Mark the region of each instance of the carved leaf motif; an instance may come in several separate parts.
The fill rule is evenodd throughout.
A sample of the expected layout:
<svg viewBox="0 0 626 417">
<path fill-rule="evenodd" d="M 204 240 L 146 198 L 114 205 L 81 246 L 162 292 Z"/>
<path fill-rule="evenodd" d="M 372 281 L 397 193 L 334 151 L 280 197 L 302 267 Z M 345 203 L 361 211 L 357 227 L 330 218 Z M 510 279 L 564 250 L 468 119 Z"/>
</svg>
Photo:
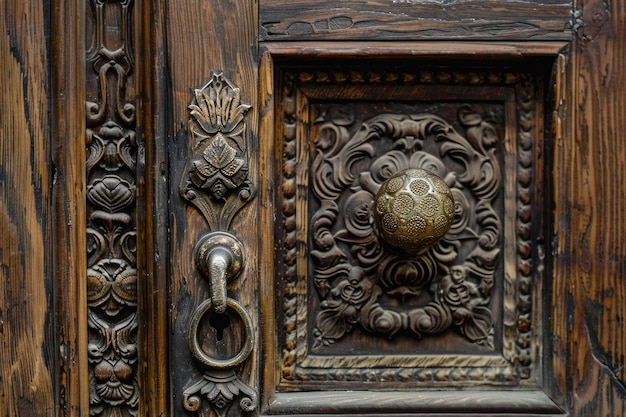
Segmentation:
<svg viewBox="0 0 626 417">
<path fill-rule="evenodd" d="M 122 210 L 133 202 L 135 197 L 135 187 L 126 181 L 115 175 L 107 175 L 93 181 L 87 188 L 87 196 L 91 203 L 108 212 L 112 213 Z"/>
<path fill-rule="evenodd" d="M 314 247 L 310 254 L 315 264 L 315 286 L 322 298 L 316 322 L 317 339 L 315 347 L 331 343 L 352 330 L 357 325 L 370 332 L 391 337 L 402 328 L 412 331 L 417 337 L 444 331 L 454 323 L 471 342 L 493 346 L 488 341 L 492 331 L 491 314 L 488 304 L 497 254 L 488 253 L 498 243 L 499 219 L 490 205 L 499 188 L 497 161 L 490 146 L 496 142 L 488 137 L 496 132 L 478 115 L 468 111 L 460 112 L 467 127 L 474 129 L 472 143 L 441 118 L 427 114 L 410 115 L 386 114 L 376 116 L 362 123 L 350 138 L 348 126 L 321 119 L 316 140 L 316 156 L 312 163 L 313 189 L 322 206 L 311 216 Z M 458 204 L 447 209 L 450 216 L 457 215 L 449 238 L 445 237 L 418 260 L 405 261 L 386 251 L 375 236 L 370 216 L 373 195 L 384 181 L 396 173 L 407 168 L 429 169 L 440 177 L 459 199 Z M 422 307 L 412 309 L 405 323 L 393 309 L 376 302 L 379 296 L 398 297 L 403 305 L 410 297 L 415 299 L 425 290 L 432 291 L 439 270 L 457 262 L 462 263 L 466 275 L 468 270 L 479 279 L 480 287 L 468 280 L 461 284 L 442 283 L 443 298 L 438 298 Z M 375 282 L 372 300 L 365 303 L 355 303 L 340 295 L 343 290 L 350 287 L 342 276 L 344 263 L 358 264 L 370 286 Z M 453 172 L 442 160 L 443 155 L 456 161 L 467 169 Z M 474 220 L 473 210 L 478 212 L 476 222 L 481 228 L 480 235 L 467 226 Z M 424 150 L 427 139 L 439 148 L 439 154 Z M 338 204 L 341 204 L 343 227 L 337 226 Z M 384 151 L 378 148 L 383 141 L 391 141 L 391 149 Z M 356 166 L 368 168 L 356 174 L 353 170 Z M 475 245 L 472 252 L 463 240 Z M 457 259 L 462 250 L 463 255 L 472 254 L 464 259 Z M 343 192 L 350 187 L 351 193 Z"/>
<path fill-rule="evenodd" d="M 218 132 L 229 133 L 233 131 L 243 120 L 245 114 L 252 106 L 240 103 L 240 89 L 232 86 L 229 81 L 225 79 L 221 73 L 214 73 L 211 80 L 201 89 L 194 89 L 195 100 L 197 104 L 192 104 L 188 106 L 191 115 L 201 129 L 201 132 L 195 131 L 201 136 L 207 137 Z"/>
<path fill-rule="evenodd" d="M 224 375 L 206 372 L 203 376 L 189 387 L 183 392 L 183 404 L 186 410 L 191 411 L 199 411 L 199 415 L 206 415 L 202 409 L 205 401 L 205 407 L 219 416 L 223 416 L 230 415 L 229 411 L 232 407 L 236 399 L 239 398 L 239 407 L 242 412 L 251 412 L 255 410 L 257 406 L 257 396 L 254 390 L 249 387 L 238 378 L 233 371 L 227 371 Z"/>
<path fill-rule="evenodd" d="M 478 306 L 469 311 L 468 312 L 460 328 L 464 335 L 469 339 L 479 344 L 484 344 L 492 348 L 493 348 L 493 342 L 490 338 L 492 331 L 492 318 L 491 311 L 487 308 L 482 306 Z"/>
<path fill-rule="evenodd" d="M 239 88 L 234 87 L 220 72 L 214 72 L 209 82 L 203 87 L 194 91 L 194 99 L 188 107 L 190 114 L 189 124 L 192 140 L 191 147 L 193 151 L 192 157 L 188 159 L 185 170 L 187 174 L 181 178 L 180 190 L 182 197 L 198 209 L 206 219 L 211 229 L 227 229 L 234 216 L 255 194 L 254 188 L 248 179 L 246 132 L 244 120 L 244 116 L 251 106 L 241 103 Z"/>
<path fill-rule="evenodd" d="M 238 187 L 246 177 L 243 175 L 238 175 L 246 162 L 242 158 L 238 158 L 236 150 L 228 144 L 222 135 L 218 133 L 216 136 L 205 149 L 201 159 L 195 160 L 193 164 L 196 170 L 197 177 L 191 177 L 198 180 L 193 182 L 200 188 L 208 188 L 214 193 L 217 198 L 221 198 L 225 192 L 221 187 L 216 189 L 212 187 L 218 183 L 224 186 L 228 189 L 234 189 Z"/>
</svg>

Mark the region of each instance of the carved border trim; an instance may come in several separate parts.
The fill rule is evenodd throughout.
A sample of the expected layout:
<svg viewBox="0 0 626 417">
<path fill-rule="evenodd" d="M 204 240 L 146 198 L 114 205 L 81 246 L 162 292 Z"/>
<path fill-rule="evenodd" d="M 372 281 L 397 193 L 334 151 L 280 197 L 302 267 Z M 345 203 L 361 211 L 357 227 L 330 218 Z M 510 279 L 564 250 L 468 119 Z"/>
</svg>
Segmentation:
<svg viewBox="0 0 626 417">
<path fill-rule="evenodd" d="M 469 72 L 425 71 L 393 73 L 369 71 L 302 71 L 283 73 L 281 79 L 283 95 L 279 99 L 283 113 L 280 117 L 283 153 L 282 170 L 282 186 L 277 198 L 282 211 L 281 232 L 277 234 L 277 243 L 283 248 L 277 252 L 285 266 L 283 280 L 284 285 L 282 303 L 284 336 L 279 341 L 282 351 L 281 377 L 287 381 L 326 381 L 399 382 L 457 384 L 480 382 L 490 384 L 516 385 L 522 380 L 530 378 L 533 367 L 532 344 L 537 336 L 532 333 L 531 313 L 532 305 L 530 282 L 533 272 L 531 249 L 532 238 L 530 216 L 532 205 L 530 189 L 533 185 L 533 144 L 536 132 L 534 82 L 533 76 L 512 72 Z M 407 369 L 408 366 L 416 366 L 422 360 L 409 358 L 402 368 L 386 367 L 371 369 L 333 369 L 338 362 L 343 363 L 348 357 L 334 356 L 320 361 L 319 357 L 309 357 L 307 351 L 306 271 L 306 267 L 298 267 L 297 256 L 300 237 L 302 226 L 296 223 L 297 201 L 296 160 L 299 160 L 297 141 L 298 122 L 295 108 L 302 106 L 298 85 L 335 84 L 367 84 L 390 85 L 399 83 L 409 85 L 486 85 L 514 87 L 518 107 L 516 115 L 517 133 L 517 151 L 520 155 L 515 192 L 517 196 L 515 230 L 517 246 L 517 278 L 510 294 L 503 294 L 504 308 L 513 319 L 511 326 L 515 336 L 507 338 L 502 350 L 504 363 L 495 366 L 445 367 Z M 450 363 L 458 361 L 461 356 L 453 355 Z"/>
<path fill-rule="evenodd" d="M 133 0 L 89 0 L 87 17 L 91 19 L 91 25 L 87 25 L 86 42 L 86 118 L 87 238 L 87 302 L 90 416 L 137 416 L 139 389 L 137 378 L 137 264 L 136 185 L 138 145 L 135 138 L 136 122 L 136 110 L 134 100 L 135 76 L 134 49 L 132 43 Z M 109 22 L 122 29 L 113 36 L 106 36 Z M 117 22 L 110 22 L 113 16 L 117 17 Z"/>
</svg>

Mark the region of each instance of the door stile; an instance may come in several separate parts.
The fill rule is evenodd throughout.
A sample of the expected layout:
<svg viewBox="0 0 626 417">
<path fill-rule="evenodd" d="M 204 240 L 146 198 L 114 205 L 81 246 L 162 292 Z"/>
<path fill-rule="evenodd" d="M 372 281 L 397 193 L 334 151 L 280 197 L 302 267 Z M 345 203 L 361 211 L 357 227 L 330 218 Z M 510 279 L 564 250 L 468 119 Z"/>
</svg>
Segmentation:
<svg viewBox="0 0 626 417">
<path fill-rule="evenodd" d="M 169 298 L 168 269 L 171 265 L 169 257 L 169 245 L 168 164 L 167 145 L 172 136 L 168 134 L 170 128 L 169 85 L 167 74 L 165 27 L 166 23 L 165 2 L 159 1 L 137 0 L 134 31 L 137 60 L 137 130 L 140 153 L 137 176 L 137 237 L 138 246 L 137 266 L 139 279 L 137 285 L 138 332 L 137 337 L 138 357 L 139 415 L 149 417 L 170 415 L 169 410 L 170 369 L 168 365 L 169 357 Z"/>
<path fill-rule="evenodd" d="M 623 200 L 624 196 L 626 148 L 622 133 L 626 128 L 626 74 L 621 70 L 626 64 L 626 32 L 620 29 L 626 24 L 625 1 L 607 2 L 591 1 L 574 1 L 573 21 L 576 32 L 558 78 L 559 93 L 558 135 L 555 139 L 553 161 L 553 196 L 554 202 L 553 235 L 553 279 L 565 286 L 558 302 L 563 308 L 565 329 L 558 329 L 562 338 L 555 339 L 555 357 L 565 355 L 566 367 L 561 377 L 565 382 L 569 410 L 572 416 L 626 415 L 626 396 L 623 366 L 626 347 L 626 327 L 622 324 L 626 313 L 624 276 L 626 272 L 626 247 L 624 243 L 626 210 Z"/>
<path fill-rule="evenodd" d="M 56 344 L 59 365 L 58 370 L 57 409 L 60 416 L 88 416 L 89 400 L 87 341 L 87 290 L 85 277 L 86 265 L 86 228 L 85 129 L 85 6 L 83 2 L 57 0 L 52 2 L 51 37 L 53 69 L 51 73 L 52 97 L 52 126 L 54 145 L 53 159 L 55 172 L 53 214 L 55 220 L 53 249 L 55 266 L 55 280 Z"/>
<path fill-rule="evenodd" d="M 209 2 L 195 0 L 166 3 L 167 73 L 171 78 L 170 109 L 170 129 L 167 134 L 169 219 L 171 247 L 167 256 L 173 261 L 168 271 L 170 316 L 169 335 L 171 382 L 169 409 L 173 415 L 197 414 L 194 408 L 227 407 L 258 410 L 258 371 L 259 367 L 258 264 L 259 222 L 258 218 L 259 158 L 258 116 L 259 112 L 257 60 L 257 4 L 246 0 Z M 213 303 L 212 286 L 196 255 L 205 245 L 211 243 L 210 235 L 216 232 L 229 235 L 242 242 L 242 267 L 238 276 L 232 278 L 226 288 L 227 312 L 235 324 L 225 329 L 231 347 L 221 354 L 205 350 L 214 348 L 207 317 L 211 314 L 207 302 Z M 238 163 L 245 159 L 248 171 L 244 183 L 222 195 L 189 179 L 194 169 L 193 161 L 201 161 L 209 145 L 224 140 L 237 153 Z M 230 119 L 237 128 L 231 130 L 225 125 L 203 132 L 189 106 L 195 106 L 196 115 L 203 112 L 209 116 L 205 101 L 213 93 L 230 95 L 234 108 L 241 109 L 242 118 Z M 243 395 L 218 404 L 200 392 L 202 384 L 210 384 L 222 381 L 221 387 L 236 387 Z M 243 362 L 227 366 L 225 370 L 211 365 L 211 355 L 229 362 L 232 356 L 247 349 L 251 337 L 253 342 L 252 351 Z M 243 197 L 245 204 L 231 211 L 228 201 L 233 202 L 236 195 Z M 237 193 L 243 190 L 249 184 L 247 197 Z M 244 320 L 242 313 L 245 309 L 250 315 L 250 320 Z M 244 333 L 244 321 L 251 325 Z"/>
</svg>

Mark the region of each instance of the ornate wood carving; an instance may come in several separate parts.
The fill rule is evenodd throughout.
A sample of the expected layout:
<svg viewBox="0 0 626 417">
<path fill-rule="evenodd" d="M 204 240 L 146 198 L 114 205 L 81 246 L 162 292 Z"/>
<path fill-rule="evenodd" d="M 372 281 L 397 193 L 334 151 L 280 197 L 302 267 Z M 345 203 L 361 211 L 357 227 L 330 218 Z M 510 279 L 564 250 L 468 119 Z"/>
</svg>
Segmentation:
<svg viewBox="0 0 626 417">
<path fill-rule="evenodd" d="M 250 106 L 240 102 L 240 90 L 228 81 L 221 72 L 214 72 L 209 82 L 200 89 L 194 90 L 194 100 L 189 107 L 191 117 L 189 121 L 193 154 L 186 168 L 187 175 L 182 178 L 181 191 L 183 198 L 195 206 L 204 216 L 212 230 L 227 230 L 236 212 L 253 198 L 255 191 L 248 179 L 247 141 L 245 135 L 246 129 L 244 117 Z"/>
<path fill-rule="evenodd" d="M 210 81 L 200 89 L 194 90 L 194 99 L 188 107 L 191 117 L 189 121 L 191 155 L 187 161 L 180 186 L 181 196 L 200 211 L 208 223 L 212 232 L 200 239 L 196 246 L 196 267 L 210 282 L 211 296 L 194 309 L 187 334 L 189 348 L 194 357 L 202 366 L 203 376 L 190 380 L 183 392 L 183 408 L 202 417 L 217 415 L 221 417 L 239 415 L 243 412 L 253 412 L 258 405 L 257 392 L 239 379 L 236 370 L 247 359 L 255 343 L 254 328 L 249 312 L 237 301 L 226 296 L 226 278 L 236 278 L 240 272 L 243 264 L 243 245 L 233 236 L 226 233 L 235 214 L 254 197 L 255 191 L 248 177 L 248 163 L 246 129 L 244 117 L 251 106 L 240 102 L 240 90 L 227 79 L 220 70 L 212 73 Z M 212 327 L 224 329 L 230 325 L 232 312 L 237 316 L 245 330 L 241 350 L 230 354 L 230 359 L 216 359 L 206 352 L 198 341 L 198 330 L 200 321 L 207 318 Z M 221 336 L 216 336 L 215 344 L 220 346 Z"/>
<path fill-rule="evenodd" d="M 533 195 L 537 125 L 536 77 L 520 73 L 423 71 L 405 72 L 307 70 L 282 73 L 281 125 L 278 137 L 283 137 L 282 184 L 277 203 L 282 207 L 278 240 L 277 260 L 283 264 L 276 282 L 282 287 L 282 379 L 309 385 L 314 381 L 371 382 L 456 385 L 532 383 L 537 333 L 532 333 L 532 279 L 538 275 L 532 244 Z M 377 237 L 372 216 L 374 197 L 386 179 L 407 168 L 424 168 L 441 177 L 454 196 L 454 222 L 445 237 L 420 256 L 407 256 L 384 245 Z M 514 162 L 518 172 L 504 175 L 504 164 Z M 504 249 L 517 247 L 517 254 Z"/>
<path fill-rule="evenodd" d="M 136 332 L 137 328 L 136 208 L 137 143 L 135 139 L 134 63 L 131 31 L 133 0 L 108 1 L 92 0 L 88 2 L 87 47 L 87 99 L 86 103 L 87 123 L 86 141 L 87 153 L 86 165 L 88 222 L 87 227 L 87 291 L 89 342 L 88 351 L 90 367 L 89 374 L 90 416 L 137 416 L 138 397 Z M 109 27 L 121 28 L 112 35 Z"/>
<path fill-rule="evenodd" d="M 454 324 L 463 335 L 473 342 L 493 348 L 492 312 L 489 305 L 499 251 L 497 247 L 501 233 L 500 220 L 493 207 L 499 191 L 501 178 L 495 152 L 498 137 L 495 128 L 469 106 L 459 108 L 459 121 L 466 130 L 463 136 L 444 120 L 432 114 L 381 114 L 357 126 L 355 135 L 344 127 L 345 114 L 335 113 L 321 120 L 315 140 L 312 187 L 321 207 L 311 215 L 313 247 L 311 254 L 315 286 L 322 301 L 316 319 L 314 352 L 321 345 L 333 343 L 356 325 L 370 333 L 390 338 L 400 330 L 407 330 L 418 338 L 430 334 L 441 333 Z M 409 168 L 427 169 L 445 180 L 440 188 L 450 187 L 454 198 L 447 211 L 456 215 L 451 229 L 438 244 L 420 256 L 410 256 L 389 251 L 376 236 L 371 219 L 374 199 L 384 181 L 395 174 Z M 382 295 L 397 298 L 401 306 L 427 292 L 432 292 L 429 302 L 407 310 L 388 307 L 382 300 Z M 352 169 L 356 163 L 367 158 L 368 162 L 358 174 Z M 422 223 L 414 223 L 413 228 L 426 228 L 425 219 L 418 218 Z M 343 227 L 337 225 L 338 213 L 342 213 Z M 457 170 L 453 162 L 461 162 Z"/>
</svg>

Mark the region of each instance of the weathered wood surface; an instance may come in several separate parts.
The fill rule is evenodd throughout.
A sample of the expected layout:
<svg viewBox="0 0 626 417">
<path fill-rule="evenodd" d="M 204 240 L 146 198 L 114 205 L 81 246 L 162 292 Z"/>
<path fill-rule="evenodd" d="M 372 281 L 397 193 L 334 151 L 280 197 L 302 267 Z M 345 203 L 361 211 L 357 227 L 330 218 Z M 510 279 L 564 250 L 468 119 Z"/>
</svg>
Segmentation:
<svg viewBox="0 0 626 417">
<path fill-rule="evenodd" d="M 60 416 L 78 416 L 88 412 L 89 405 L 87 341 L 86 268 L 86 246 L 85 123 L 84 12 L 83 5 L 74 1 L 59 0 L 51 6 L 50 39 L 53 65 L 51 70 L 52 92 L 49 101 L 53 118 L 49 127 L 53 135 L 54 148 L 52 154 L 55 163 L 47 168 L 55 174 L 53 211 L 54 234 L 47 242 L 48 251 L 54 255 L 54 279 L 56 339 L 54 343 L 56 359 L 58 363 L 56 383 L 57 395 L 55 406 Z"/>
<path fill-rule="evenodd" d="M 184 168 L 188 158 L 192 158 L 193 139 L 191 133 L 189 106 L 194 99 L 194 89 L 200 89 L 210 80 L 214 71 L 223 71 L 223 75 L 238 88 L 240 103 L 251 106 L 242 121 L 245 125 L 241 138 L 247 139 L 248 177 L 254 188 L 259 188 L 257 169 L 258 130 L 257 77 L 256 48 L 257 16 L 255 4 L 247 0 L 207 2 L 202 0 L 167 2 L 167 52 L 168 72 L 171 78 L 170 121 L 167 144 L 169 156 L 168 182 L 170 205 L 170 269 L 164 279 L 169 282 L 169 302 L 172 306 L 170 321 L 170 352 L 172 409 L 175 415 L 191 414 L 183 406 L 183 392 L 195 384 L 206 370 L 211 375 L 216 371 L 205 368 L 193 358 L 187 346 L 187 331 L 192 313 L 209 295 L 208 281 L 197 271 L 194 250 L 197 243 L 212 227 L 196 208 L 181 196 L 181 179 L 188 174 Z M 241 240 L 245 248 L 243 272 L 228 285 L 228 296 L 239 301 L 252 314 L 258 336 L 257 290 L 258 276 L 258 231 L 257 202 L 256 197 L 236 214 L 228 231 Z M 204 350 L 220 360 L 235 356 L 241 343 L 242 323 L 232 316 L 231 325 L 224 330 L 224 340 L 231 343 L 222 349 L 215 339 L 216 334 L 204 319 L 199 336 Z M 242 365 L 234 369 L 243 383 L 257 388 L 259 363 L 257 359 L 258 343 L 254 343 L 254 351 Z M 208 403 L 205 396 L 202 407 Z M 237 399 L 234 408 L 239 408 Z"/>
<path fill-rule="evenodd" d="M 31 0 L 1 3 L 0 39 L 0 229 L 0 416 L 87 415 L 88 401 L 85 289 L 84 124 L 82 9 L 79 2 Z M 582 0 L 574 6 L 582 20 L 576 21 L 576 39 L 560 58 L 555 76 L 558 107 L 554 114 L 554 142 L 545 156 L 553 203 L 551 241 L 544 242 L 554 285 L 549 300 L 552 351 L 546 355 L 554 371 L 547 389 L 572 417 L 619 416 L 626 414 L 624 359 L 626 352 L 626 243 L 626 215 L 624 201 L 626 146 L 622 136 L 626 128 L 626 32 L 626 1 Z M 178 376 L 170 394 L 166 380 L 178 363 L 168 364 L 169 279 L 173 279 L 173 298 L 185 305 L 206 297 L 206 287 L 193 268 L 192 247 L 206 226 L 192 207 L 183 208 L 178 192 L 180 154 L 186 151 L 179 131 L 187 122 L 191 89 L 204 83 L 213 69 L 226 69 L 242 91 L 242 101 L 254 107 L 248 118 L 252 150 L 259 149 L 258 140 L 271 140 L 272 115 L 265 118 L 260 139 L 256 135 L 256 113 L 272 108 L 272 79 L 262 83 L 264 90 L 258 93 L 254 42 L 257 26 L 254 2 L 170 3 L 166 10 L 142 8 L 141 38 L 150 36 L 155 43 L 144 47 L 139 74 L 143 126 L 153 142 L 147 142 L 146 185 L 137 201 L 149 208 L 137 229 L 144 239 L 140 269 L 150 277 L 141 284 L 139 300 L 143 316 L 140 334 L 140 415 L 168 415 L 173 397 L 180 412 L 180 388 L 188 379 Z M 476 2 L 461 13 L 460 4 L 404 2 L 393 5 L 421 12 L 443 10 L 452 18 L 438 23 L 434 13 L 419 30 L 411 30 L 399 15 L 384 17 L 398 24 L 399 33 L 383 33 L 375 24 L 367 29 L 346 23 L 324 0 L 307 9 L 304 3 L 264 0 L 260 2 L 261 29 L 275 28 L 276 34 L 263 33 L 264 39 L 452 39 L 467 38 L 502 40 L 563 40 L 569 35 L 566 16 L 571 5 L 563 2 L 535 3 L 511 2 L 515 6 L 488 11 L 496 26 L 479 21 L 460 25 L 488 3 Z M 265 285 L 257 292 L 258 277 L 270 273 L 272 241 L 263 240 L 263 262 L 258 263 L 257 207 L 249 206 L 232 230 L 246 242 L 248 268 L 230 292 L 254 312 L 259 302 L 273 304 L 273 287 Z M 170 21 L 168 28 L 174 123 L 167 132 L 163 124 L 169 116 L 162 95 L 167 85 L 158 67 L 164 67 L 164 48 L 153 31 Z M 273 410 L 290 413 L 296 400 L 304 413 L 318 411 L 306 394 L 280 397 Z M 282 151 L 269 145 L 259 164 L 255 151 L 251 151 L 251 178 L 257 179 L 258 170 L 270 170 Z M 240 375 L 257 387 L 258 368 L 272 366 L 253 357 Z M 271 321 L 261 322 L 265 337 L 256 344 L 256 352 L 274 350 Z M 272 201 L 273 179 L 265 175 L 259 204 Z M 269 209 L 261 221 L 263 239 L 273 234 Z M 339 408 L 354 401 L 340 393 L 328 397 Z M 163 143 L 176 149 L 168 161 L 176 168 L 169 174 Z M 187 349 L 183 334 L 175 334 L 176 344 L 172 351 Z M 351 18 L 368 22 L 354 0 Z M 289 33 L 297 8 L 307 10 Z M 368 49 L 347 47 L 347 55 L 363 54 Z M 509 49 L 522 58 L 525 43 Z M 163 217 L 173 219 L 170 235 Z M 148 23 L 153 11 L 162 19 Z M 181 312 L 175 307 L 171 312 L 174 321 Z M 166 199 L 174 201 L 170 217 Z M 490 48 L 488 57 L 503 56 Z M 168 236 L 174 249 L 167 254 Z M 463 49 L 447 43 L 462 55 Z M 523 26 L 534 20 L 536 27 Z"/>
<path fill-rule="evenodd" d="M 624 372 L 626 349 L 626 206 L 624 202 L 626 192 L 626 143 L 623 138 L 626 127 L 626 47 L 626 2 L 622 0 L 611 2 L 585 0 L 577 3 L 581 18 L 568 62 L 564 62 L 558 75 L 561 106 L 556 114 L 557 136 L 552 156 L 554 189 L 554 244 L 553 251 L 554 279 L 558 286 L 554 299 L 558 312 L 554 320 L 564 326 L 554 332 L 554 356 L 559 363 L 568 358 L 564 373 L 558 376 L 567 392 L 570 414 L 577 417 L 598 416 L 621 416 L 626 414 L 626 376 Z"/>
<path fill-rule="evenodd" d="M 167 90 L 165 55 L 165 3 L 148 0 L 137 0 L 135 19 L 138 38 L 144 40 L 136 45 L 137 67 L 137 81 L 136 88 L 141 98 L 137 100 L 137 128 L 139 145 L 145 153 L 145 161 L 138 167 L 137 178 L 137 230 L 138 254 L 137 265 L 139 280 L 137 284 L 137 308 L 139 312 L 137 342 L 138 353 L 139 409 L 142 416 L 149 417 L 166 416 L 169 412 L 169 383 L 170 369 L 167 365 L 169 356 L 169 341 L 168 336 L 169 324 L 168 243 L 169 229 L 168 202 L 167 143 L 169 136 L 167 130 Z"/>
<path fill-rule="evenodd" d="M 55 411 L 54 385 L 56 344 L 54 340 L 53 320 L 51 236 L 52 224 L 51 207 L 53 174 L 50 169 L 51 159 L 51 139 L 49 111 L 50 82 L 47 76 L 50 58 L 45 29 L 49 23 L 44 1 L 37 0 L 20 2 L 1 2 L 0 29 L 0 155 L 0 416 L 51 416 Z"/>
<path fill-rule="evenodd" d="M 279 0 L 260 0 L 260 34 L 262 40 L 344 40 L 348 39 L 393 40 L 439 39 L 510 40 L 564 40 L 569 38 L 569 15 L 571 8 L 571 2 L 561 0 L 545 2 L 525 1 L 506 2 L 495 0 L 459 0 L 449 1 L 377 0 L 360 1 L 310 0 L 289 1 Z"/>
</svg>

